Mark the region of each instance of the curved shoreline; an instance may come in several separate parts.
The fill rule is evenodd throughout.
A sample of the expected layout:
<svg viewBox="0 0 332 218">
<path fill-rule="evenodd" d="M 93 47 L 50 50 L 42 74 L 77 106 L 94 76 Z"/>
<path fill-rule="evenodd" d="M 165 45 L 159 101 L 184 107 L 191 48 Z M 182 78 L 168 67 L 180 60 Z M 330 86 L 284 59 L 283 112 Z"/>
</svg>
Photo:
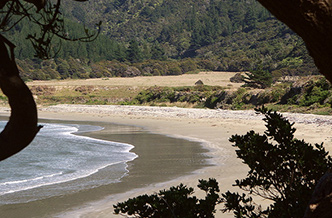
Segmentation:
<svg viewBox="0 0 332 218">
<path fill-rule="evenodd" d="M 83 190 L 78 193 L 67 194 L 25 203 L 20 203 L 8 205 L 4 205 L 0 208 L 1 214 L 10 217 L 54 217 L 56 216 L 63 217 L 62 211 L 74 210 L 82 205 L 86 205 L 90 202 L 98 201 L 108 196 L 132 190 L 132 189 L 146 187 L 151 184 L 167 181 L 181 176 L 190 174 L 195 170 L 207 166 L 202 152 L 208 152 L 197 143 L 188 142 L 187 140 L 171 138 L 163 135 L 147 133 L 147 131 L 137 127 L 117 125 L 106 122 L 85 122 L 54 120 L 40 120 L 46 123 L 55 123 L 85 125 L 97 125 L 105 128 L 99 131 L 83 132 L 78 134 L 97 140 L 102 140 L 113 141 L 136 146 L 130 150 L 139 155 L 138 158 L 126 163 L 127 172 L 125 178 L 123 175 L 120 183 L 112 183 L 88 190 Z M 97 179 L 103 175 L 103 178 L 108 178 L 107 174 L 112 173 L 114 169 L 107 169 L 105 168 L 90 176 L 90 180 Z M 63 186 L 71 185 L 77 182 L 87 180 L 87 177 L 64 183 Z M 169 156 L 174 150 L 178 151 L 176 155 Z M 48 186 L 43 188 L 42 192 L 47 193 Z M 46 210 L 41 205 L 46 205 L 50 208 Z M 16 211 L 7 210 L 14 207 Z M 156 161 L 153 156 L 157 156 L 158 160 Z M 141 175 L 147 175 L 143 179 Z M 28 208 L 36 208 L 33 211 Z M 61 205 L 68 205 L 67 208 Z M 135 181 L 140 182 L 135 185 Z M 54 215 L 60 212 L 62 212 L 58 215 Z"/>
<path fill-rule="evenodd" d="M 145 130 L 140 130 L 141 127 L 124 126 L 120 127 L 120 130 L 115 130 L 115 132 L 120 132 L 123 127 L 129 132 L 122 136 L 111 131 L 108 125 L 108 122 L 102 123 L 95 123 L 106 126 L 105 130 L 83 134 L 86 136 L 106 140 L 129 143 L 136 146 L 130 151 L 138 154 L 138 158 L 127 163 L 128 174 L 122 178 L 120 183 L 115 184 L 111 184 L 104 188 L 106 195 L 101 195 L 105 197 L 98 197 L 102 200 L 88 202 L 79 207 L 74 207 L 68 212 L 58 214 L 56 217 L 66 217 L 70 218 L 75 217 L 84 217 L 91 212 L 89 208 L 94 204 L 96 205 L 96 209 L 101 207 L 103 205 L 107 205 L 108 208 L 113 208 L 109 201 L 116 202 L 123 199 L 123 193 L 132 193 L 137 191 L 135 190 L 144 190 L 152 185 L 163 183 L 170 180 L 175 180 L 182 175 L 189 175 L 198 169 L 205 167 L 207 164 L 201 164 L 196 161 L 206 160 L 197 156 L 198 154 L 200 156 L 203 149 L 195 143 L 185 142 L 188 140 L 178 139 L 171 137 L 158 134 L 153 134 L 149 133 Z M 158 140 L 158 143 L 162 144 L 171 142 L 174 143 L 176 151 L 181 146 L 186 147 L 190 155 L 184 154 L 182 150 L 178 152 L 180 153 L 169 158 L 174 158 L 171 164 L 168 160 L 165 162 L 164 157 L 169 152 L 168 149 L 163 146 L 159 147 L 160 152 L 150 146 L 154 145 L 150 141 L 151 139 Z M 142 148 L 146 142 L 148 146 L 149 152 L 157 156 L 159 163 L 154 163 L 152 162 L 154 158 L 149 154 L 146 153 L 146 148 Z M 184 164 L 187 162 L 186 158 L 189 158 L 193 160 L 193 165 L 191 166 Z M 178 161 L 179 159 L 183 165 L 179 168 L 176 166 Z M 194 148 L 200 149 L 192 153 L 190 152 Z M 93 212 L 92 216 L 88 215 L 88 217 L 97 217 Z M 147 176 L 143 178 L 142 175 L 144 175 L 150 171 Z M 133 129 L 133 135 L 130 134 L 132 127 Z M 168 167 L 161 163 L 168 163 Z M 130 139 L 125 135 L 129 133 Z M 144 164 L 147 160 L 149 164 Z M 110 127 L 114 127 L 112 123 Z"/>
<path fill-rule="evenodd" d="M 82 206 L 79 210 L 70 212 L 64 216 L 64 213 L 59 217 L 114 217 L 111 214 L 113 210 L 112 205 L 118 201 L 122 201 L 135 196 L 145 193 L 152 193 L 165 188 L 182 183 L 189 186 L 196 187 L 199 179 L 216 178 L 220 185 L 222 191 L 230 190 L 237 191 L 232 185 L 236 179 L 244 178 L 248 169 L 236 156 L 235 151 L 228 139 L 232 134 L 244 134 L 250 130 L 262 132 L 266 129 L 261 115 L 257 115 L 254 111 L 232 111 L 220 110 L 200 109 L 152 107 L 138 106 L 113 106 L 58 105 L 43 108 L 39 111 L 40 117 L 51 119 L 55 119 L 77 121 L 87 121 L 108 122 L 142 127 L 150 132 L 176 137 L 194 139 L 206 142 L 202 145 L 210 151 L 208 154 L 215 165 L 196 171 L 195 174 L 181 177 L 174 180 L 156 184 L 153 184 L 148 187 L 140 189 L 135 189 L 129 192 L 108 197 L 101 201 Z M 307 114 L 303 114 L 283 113 L 291 122 L 295 122 L 295 128 L 297 128 L 296 137 L 311 143 L 319 143 L 323 142 L 328 151 L 332 151 L 331 129 L 332 117 Z M 217 212 L 216 217 L 228 217 L 227 215 Z M 6 113 L 5 109 L 0 108 L 0 112 Z M 202 197 L 202 193 L 197 192 L 198 197 Z"/>
</svg>

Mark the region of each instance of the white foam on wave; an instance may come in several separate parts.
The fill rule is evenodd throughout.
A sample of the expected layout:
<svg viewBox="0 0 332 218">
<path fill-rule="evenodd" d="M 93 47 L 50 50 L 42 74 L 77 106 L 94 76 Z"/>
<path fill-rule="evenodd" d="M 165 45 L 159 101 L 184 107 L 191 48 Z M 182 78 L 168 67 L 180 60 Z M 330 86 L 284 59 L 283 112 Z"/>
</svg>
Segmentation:
<svg viewBox="0 0 332 218">
<path fill-rule="evenodd" d="M 85 139 L 86 140 L 92 142 L 105 143 L 107 144 L 112 143 L 112 144 L 114 143 L 121 146 L 118 147 L 121 147 L 121 151 L 119 152 L 127 153 L 131 151 L 134 147 L 133 145 L 126 143 L 110 141 L 88 137 L 89 136 L 76 135 L 73 133 L 83 132 L 87 132 L 85 131 L 79 131 L 79 128 L 75 128 L 74 126 L 75 130 L 68 132 L 64 133 L 65 135 L 69 135 L 74 138 L 79 138 L 81 140 Z M 94 131 L 98 131 L 104 129 L 102 128 L 101 128 L 97 130 L 92 130 Z M 125 148 L 127 149 L 124 149 Z"/>
<path fill-rule="evenodd" d="M 15 175 L 8 179 L 5 175 L 0 175 L 0 197 L 3 195 L 18 192 L 50 185 L 54 185 L 88 177 L 97 173 L 101 170 L 116 164 L 124 163 L 126 167 L 121 177 L 114 180 L 118 180 L 128 173 L 127 168 L 127 162 L 133 160 L 139 156 L 129 151 L 135 146 L 124 143 L 119 143 L 73 134 L 80 131 L 80 125 L 45 124 L 44 130 L 40 132 L 40 137 L 44 137 L 43 140 L 48 137 L 51 137 L 57 141 L 66 140 L 72 140 L 75 146 L 82 146 L 82 151 L 67 151 L 64 145 L 65 150 L 58 156 L 59 160 L 55 157 L 51 156 L 48 164 L 38 160 L 36 155 L 35 161 L 25 157 L 23 152 L 34 152 L 33 146 L 29 146 L 27 150 L 22 152 L 21 157 L 13 158 L 12 163 L 12 169 L 8 169 L 8 176 L 14 170 L 20 169 L 19 167 L 30 167 L 20 174 L 15 178 Z M 91 160 L 95 160 L 96 163 L 91 163 L 87 162 L 85 166 L 75 165 L 70 158 L 66 158 L 67 152 L 69 157 L 72 153 L 79 163 L 84 162 L 84 157 Z M 109 162 L 108 159 L 112 156 L 111 152 L 115 152 L 116 158 L 114 157 L 115 161 Z M 100 127 L 92 128 L 90 125 L 89 131 L 97 131 L 103 129 Z M 94 151 L 92 146 L 96 144 L 96 148 L 101 147 L 102 151 Z M 39 145 L 35 145 L 37 150 L 44 147 L 38 144 Z M 47 171 L 57 171 L 57 172 L 47 174 Z M 43 161 L 48 160 L 41 155 Z M 83 148 L 86 144 L 88 148 Z M 23 176 L 25 172 L 28 176 Z M 19 159 L 21 163 L 16 162 Z M 31 153 L 30 156 L 35 157 Z M 2 168 L 0 172 L 4 172 Z M 15 164 L 19 165 L 18 168 Z"/>
<path fill-rule="evenodd" d="M 2 185 L 4 185 L 19 184 L 28 182 L 33 181 L 41 180 L 41 179 L 54 177 L 55 176 L 63 174 L 63 172 L 58 173 L 44 176 L 42 176 L 30 179 L 23 180 L 13 181 L 8 182 L 0 183 L 0 187 Z"/>
<path fill-rule="evenodd" d="M 86 174 L 83 174 L 79 176 L 75 177 L 71 177 L 69 178 L 56 181 L 41 183 L 33 185 L 22 187 L 7 191 L 1 192 L 0 191 L 0 195 L 10 194 L 13 193 L 17 192 L 24 191 L 45 186 L 54 185 L 68 182 L 91 176 L 92 175 L 99 172 L 101 170 L 106 168 L 107 167 L 121 163 L 122 162 L 117 162 L 119 163 L 112 163 L 100 168 Z M 35 181 L 50 177 L 56 176 L 56 174 L 55 174 L 51 176 L 44 176 L 35 178 L 28 180 L 15 181 L 11 182 L 0 183 L 0 188 L 3 184 L 3 186 L 15 184 L 26 183 Z M 125 171 L 121 177 L 117 178 L 114 182 L 119 181 L 123 177 L 129 172 L 126 167 Z M 63 173 L 59 173 L 60 176 Z"/>
</svg>

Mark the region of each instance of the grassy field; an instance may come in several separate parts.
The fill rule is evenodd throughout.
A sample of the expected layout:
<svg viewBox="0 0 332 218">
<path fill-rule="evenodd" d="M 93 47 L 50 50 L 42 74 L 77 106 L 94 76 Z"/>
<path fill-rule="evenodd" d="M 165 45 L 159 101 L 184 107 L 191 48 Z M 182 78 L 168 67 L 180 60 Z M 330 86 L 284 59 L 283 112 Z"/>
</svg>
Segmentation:
<svg viewBox="0 0 332 218">
<path fill-rule="evenodd" d="M 233 72 L 202 72 L 197 74 L 185 74 L 177 76 L 161 76 L 141 77 L 121 78 L 117 77 L 109 78 L 89 79 L 83 80 L 61 80 L 43 81 L 39 81 L 27 82 L 28 86 L 40 86 L 42 85 L 58 87 L 79 86 L 110 86 L 108 87 L 117 86 L 140 87 L 163 86 L 171 87 L 184 86 L 194 86 L 195 82 L 201 80 L 205 85 L 216 86 L 228 86 L 232 87 L 237 88 L 242 85 L 238 83 L 231 83 L 229 79 L 236 74 Z"/>
<path fill-rule="evenodd" d="M 40 81 L 36 81 L 28 82 L 27 84 L 31 89 L 35 97 L 38 104 L 45 105 L 62 103 L 95 104 L 116 104 L 123 101 L 129 100 L 137 95 L 141 91 L 144 89 L 155 86 L 170 87 L 195 86 L 195 83 L 200 79 L 205 85 L 214 86 L 219 86 L 231 89 L 237 89 L 243 84 L 239 83 L 231 83 L 229 79 L 237 73 L 231 72 L 202 72 L 197 74 L 187 74 L 176 76 L 163 76 L 143 77 L 121 78 L 104 78 L 80 80 L 62 80 Z"/>
<path fill-rule="evenodd" d="M 43 106 L 58 104 L 84 104 L 91 105 L 120 104 L 131 104 L 155 106 L 200 107 L 230 109 L 252 109 L 262 104 L 271 109 L 282 111 L 305 113 L 326 114 L 332 114 L 332 91 L 330 91 L 330 86 L 326 88 L 319 77 L 315 76 L 303 77 L 297 77 L 289 80 L 276 83 L 270 88 L 262 90 L 241 87 L 244 83 L 234 83 L 230 82 L 230 78 L 237 74 L 234 72 L 201 72 L 197 74 L 187 74 L 175 76 L 134 77 L 130 78 L 104 78 L 96 79 L 36 81 L 26 83 L 30 88 L 38 105 Z M 0 104 L 8 106 L 8 104 L 6 96 L 0 93 Z M 300 93 L 292 95 L 291 87 L 297 87 L 301 89 Z M 200 79 L 205 86 L 200 87 L 194 84 Z M 285 103 L 281 103 L 282 98 Z M 220 94 L 225 91 L 226 94 Z"/>
</svg>

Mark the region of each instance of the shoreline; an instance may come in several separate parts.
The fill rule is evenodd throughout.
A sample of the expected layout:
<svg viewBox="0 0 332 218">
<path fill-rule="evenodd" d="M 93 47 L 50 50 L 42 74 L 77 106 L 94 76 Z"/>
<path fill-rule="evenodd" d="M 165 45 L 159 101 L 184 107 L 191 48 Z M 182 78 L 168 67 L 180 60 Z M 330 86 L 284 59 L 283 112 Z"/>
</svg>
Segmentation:
<svg viewBox="0 0 332 218">
<path fill-rule="evenodd" d="M 136 158 L 130 161 L 119 163 L 105 167 L 86 177 L 79 178 L 62 183 L 43 186 L 37 189 L 31 189 L 15 194 L 2 197 L 4 201 L 17 197 L 29 196 L 34 197 L 34 193 L 45 193 L 52 192 L 60 187 L 60 191 L 49 197 L 33 200 L 33 201 L 1 205 L 0 212 L 3 216 L 20 218 L 29 217 L 63 217 L 62 213 L 73 210 L 89 203 L 98 201 L 112 195 L 123 193 L 135 188 L 140 188 L 148 186 L 152 184 L 166 181 L 188 174 L 207 165 L 205 159 L 207 158 L 201 153 L 205 153 L 199 144 L 195 142 L 188 142 L 187 140 L 170 138 L 163 135 L 148 133 L 140 128 L 136 127 L 116 125 L 107 123 L 93 122 L 63 121 L 45 120 L 39 119 L 46 126 L 50 123 L 65 125 L 67 124 L 100 126 L 104 129 L 97 131 L 86 131 L 74 133 L 76 135 L 81 135 L 85 137 L 134 145 L 129 151 L 136 154 Z M 75 186 L 80 187 L 80 183 L 87 184 L 95 180 L 104 180 L 103 184 L 95 186 L 88 185 L 87 188 L 80 188 L 76 189 Z M 117 166 L 126 168 L 125 172 L 119 171 Z M 67 189 L 67 193 L 60 193 L 63 188 Z M 178 150 L 177 154 L 170 155 L 174 150 Z M 109 182 L 114 178 L 119 178 L 113 182 Z"/>
<path fill-rule="evenodd" d="M 150 132 L 175 137 L 186 139 L 199 140 L 203 142 L 202 146 L 209 150 L 208 155 L 212 157 L 213 166 L 209 166 L 199 170 L 190 175 L 183 176 L 172 180 L 150 185 L 147 187 L 138 189 L 108 197 L 103 200 L 86 205 L 76 210 L 61 214 L 57 217 L 120 217 L 112 214 L 113 210 L 112 204 L 145 193 L 152 193 L 169 187 L 181 183 L 192 187 L 196 187 L 198 183 L 198 179 L 216 178 L 219 183 L 222 192 L 227 190 L 240 191 L 231 186 L 235 180 L 244 178 L 248 169 L 236 156 L 235 151 L 228 139 L 232 134 L 244 134 L 250 130 L 254 130 L 261 133 L 266 129 L 262 120 L 262 116 L 256 115 L 254 111 L 232 111 L 201 109 L 173 108 L 148 107 L 140 106 L 96 106 L 74 105 L 58 105 L 40 109 L 39 117 L 53 120 L 86 121 L 106 122 L 124 125 L 128 125 L 141 127 Z M 290 121 L 295 122 L 295 127 L 297 128 L 296 137 L 311 143 L 319 143 L 324 142 L 326 149 L 331 152 L 332 148 L 331 129 L 332 117 L 306 114 L 299 114 L 283 113 Z M 215 217 L 233 217 L 233 215 L 229 215 L 217 212 Z M 0 113 L 8 114 L 8 109 L 0 108 Z M 195 188 L 195 193 L 200 199 L 203 194 L 198 192 Z"/>
</svg>

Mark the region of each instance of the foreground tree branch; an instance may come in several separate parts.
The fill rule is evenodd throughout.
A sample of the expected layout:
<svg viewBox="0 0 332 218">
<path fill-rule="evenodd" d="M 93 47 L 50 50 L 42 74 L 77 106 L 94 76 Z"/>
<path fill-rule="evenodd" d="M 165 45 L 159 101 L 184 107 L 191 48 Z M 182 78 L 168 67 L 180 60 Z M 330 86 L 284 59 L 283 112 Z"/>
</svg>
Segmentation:
<svg viewBox="0 0 332 218">
<path fill-rule="evenodd" d="M 11 108 L 11 116 L 5 128 L 0 134 L 0 161 L 5 159 L 20 151 L 27 146 L 28 146 L 38 132 L 40 128 L 37 124 L 37 108 L 31 92 L 19 76 L 19 72 L 16 65 L 13 53 L 10 56 L 6 44 L 10 46 L 11 52 L 13 51 L 13 45 L 2 36 L 0 34 L 0 87 L 5 95 L 8 97 L 9 104 Z"/>
<path fill-rule="evenodd" d="M 275 16 L 287 25 L 303 39 L 310 54 L 313 58 L 317 67 L 324 76 L 332 83 L 332 45 L 331 41 L 332 37 L 332 0 L 257 0 Z M 331 217 L 332 209 L 332 173 L 328 173 L 320 179 L 316 187 L 304 217 L 307 218 L 326 217 Z"/>
<path fill-rule="evenodd" d="M 9 121 L 4 129 L 0 134 L 0 161 L 5 159 L 25 148 L 33 140 L 40 128 L 37 125 L 37 109 L 32 94 L 20 77 L 18 69 L 15 62 L 14 51 L 14 45 L 0 34 L 0 87 L 4 93 L 8 98 L 11 109 L 11 115 Z M 56 36 L 64 40 L 75 41 L 82 41 L 86 42 L 93 41 L 99 35 L 101 22 L 97 25 L 96 33 L 90 33 L 86 28 L 84 36 L 77 38 L 67 38 L 64 26 L 64 21 L 60 10 L 61 0 L 52 1 L 46 0 L 0 0 L 0 12 L 2 15 L 0 21 L 0 30 L 4 32 L 8 31 L 17 25 L 22 19 L 27 18 L 30 22 L 39 26 L 40 30 L 40 34 L 28 34 L 27 38 L 31 41 L 36 53 L 36 57 L 43 58 L 49 58 L 51 53 L 54 52 L 51 42 L 54 36 Z M 84 0 L 74 0 L 77 1 L 86 1 Z"/>
<path fill-rule="evenodd" d="M 331 41 L 332 37 L 332 0 L 256 0 L 259 2 L 281 21 L 287 25 L 303 39 L 310 54 L 314 60 L 316 65 L 322 74 L 332 83 L 332 45 Z"/>
</svg>

